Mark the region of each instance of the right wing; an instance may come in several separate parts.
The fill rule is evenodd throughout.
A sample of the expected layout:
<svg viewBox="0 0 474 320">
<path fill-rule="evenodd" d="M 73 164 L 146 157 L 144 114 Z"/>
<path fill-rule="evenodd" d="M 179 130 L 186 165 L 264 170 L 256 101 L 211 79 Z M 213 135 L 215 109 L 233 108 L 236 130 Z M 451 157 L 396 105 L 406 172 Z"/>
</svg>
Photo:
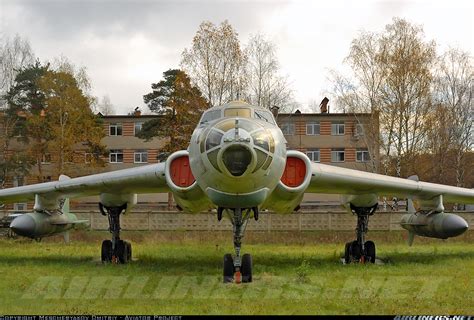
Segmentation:
<svg viewBox="0 0 474 320">
<path fill-rule="evenodd" d="M 28 185 L 19 187 L 0 190 L 0 203 L 7 203 L 25 201 L 34 201 L 37 194 L 45 199 L 73 198 L 104 194 L 112 194 L 121 195 L 143 193 L 153 193 L 168 192 L 169 188 L 166 182 L 165 175 L 165 163 L 159 163 L 150 165 L 115 171 L 68 179 L 60 179 L 58 181 Z"/>
</svg>

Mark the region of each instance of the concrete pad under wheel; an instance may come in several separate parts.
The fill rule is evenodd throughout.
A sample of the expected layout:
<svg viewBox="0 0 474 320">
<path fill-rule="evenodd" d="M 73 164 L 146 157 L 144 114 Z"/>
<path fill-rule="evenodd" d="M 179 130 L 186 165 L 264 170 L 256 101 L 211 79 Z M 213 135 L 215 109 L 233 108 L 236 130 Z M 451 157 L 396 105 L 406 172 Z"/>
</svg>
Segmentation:
<svg viewBox="0 0 474 320">
<path fill-rule="evenodd" d="M 382 260 L 378 258 L 376 258 L 375 261 L 375 263 L 373 264 L 378 265 L 385 265 L 385 262 Z M 344 258 L 340 258 L 340 260 L 341 264 L 346 265 L 345 259 Z M 369 264 L 371 263 L 366 263 Z"/>
</svg>

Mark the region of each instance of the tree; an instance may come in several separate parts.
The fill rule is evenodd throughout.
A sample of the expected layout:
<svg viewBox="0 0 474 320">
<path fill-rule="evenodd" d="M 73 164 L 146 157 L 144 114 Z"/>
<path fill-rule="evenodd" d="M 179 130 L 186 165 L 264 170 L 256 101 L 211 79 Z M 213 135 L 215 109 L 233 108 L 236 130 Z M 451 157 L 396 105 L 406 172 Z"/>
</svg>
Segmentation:
<svg viewBox="0 0 474 320">
<path fill-rule="evenodd" d="M 82 66 L 78 67 L 73 64 L 68 58 L 63 55 L 62 54 L 59 58 L 55 58 L 52 63 L 53 69 L 59 72 L 67 73 L 73 76 L 77 83 L 77 87 L 81 90 L 85 96 L 89 97 L 91 96 L 90 91 L 92 86 L 91 81 L 87 73 L 86 67 Z"/>
<path fill-rule="evenodd" d="M 385 169 L 387 173 L 393 173 L 397 176 L 405 176 L 413 173 L 413 159 L 423 146 L 428 130 L 426 119 L 432 110 L 431 96 L 432 70 L 436 58 L 435 43 L 425 41 L 423 29 L 402 19 L 394 18 L 392 24 L 387 25 L 384 32 L 380 34 L 370 33 L 363 33 L 352 42 L 350 53 L 346 60 L 352 68 L 353 78 L 336 77 L 335 91 L 337 95 L 337 101 L 347 109 L 353 111 L 379 112 L 381 136 L 381 145 L 386 160 Z M 395 172 L 389 172 L 391 167 L 395 167 Z"/>
<path fill-rule="evenodd" d="M 226 20 L 217 26 L 208 21 L 202 22 L 193 40 L 192 48 L 183 50 L 182 57 L 181 66 L 186 73 L 190 76 L 194 84 L 202 91 L 210 106 L 220 105 L 229 100 L 238 98 L 242 95 L 245 84 L 244 70 L 245 58 L 240 46 L 237 33 Z"/>
<path fill-rule="evenodd" d="M 432 152 L 436 155 L 437 167 L 444 165 L 446 161 L 446 156 L 450 151 L 454 153 L 454 162 L 450 165 L 454 166 L 456 173 L 456 186 L 463 186 L 465 173 L 464 164 L 468 153 L 474 148 L 473 131 L 474 69 L 472 58 L 469 54 L 458 49 L 450 49 L 445 53 L 439 57 L 434 84 L 434 88 L 433 99 L 437 106 L 437 110 L 436 117 L 438 121 L 432 125 L 432 135 L 429 141 Z M 444 169 L 440 168 L 440 177 Z"/>
<path fill-rule="evenodd" d="M 28 40 L 24 39 L 18 34 L 12 39 L 6 37 L 0 41 L 0 96 L 4 96 L 14 83 L 15 77 L 19 70 L 34 62 L 34 55 Z"/>
<path fill-rule="evenodd" d="M 97 160 L 100 155 L 96 153 L 101 145 L 101 140 L 104 136 L 103 128 L 97 118 L 92 112 L 90 108 L 90 102 L 88 98 L 79 87 L 79 83 L 73 75 L 64 71 L 47 71 L 38 82 L 38 86 L 45 96 L 45 104 L 44 113 L 36 115 L 42 118 L 44 125 L 48 128 L 47 145 L 47 149 L 53 158 L 57 159 L 56 166 L 56 175 L 67 173 L 70 168 L 66 163 L 73 163 L 74 153 L 77 144 L 82 143 L 86 146 L 88 151 L 96 155 Z"/>
<path fill-rule="evenodd" d="M 140 138 L 149 140 L 155 137 L 168 138 L 167 143 L 163 146 L 162 151 L 171 152 L 187 148 L 193 131 L 199 120 L 202 113 L 207 107 L 208 103 L 201 93 L 199 89 L 191 84 L 190 79 L 185 72 L 175 69 L 171 69 L 163 73 L 164 80 L 157 83 L 152 84 L 152 92 L 144 95 L 144 101 L 148 106 L 151 111 L 162 116 L 156 119 L 150 120 L 144 123 L 139 135 Z"/>
<path fill-rule="evenodd" d="M 276 48 L 274 44 L 268 40 L 260 33 L 251 37 L 245 50 L 246 62 L 246 74 L 248 78 L 248 98 L 251 103 L 267 108 L 270 108 L 275 105 L 283 108 L 293 101 L 293 93 L 289 86 L 287 79 L 279 75 L 279 64 L 276 55 Z"/>
<path fill-rule="evenodd" d="M 111 115 L 115 114 L 115 109 L 112 103 L 111 102 L 110 98 L 108 95 L 104 95 L 102 98 L 101 102 L 98 104 L 97 108 L 100 113 L 104 115 Z"/>
<path fill-rule="evenodd" d="M 37 158 L 35 154 L 26 150 L 22 150 L 12 155 L 10 149 L 11 144 L 17 141 L 23 143 L 28 141 L 29 134 L 35 130 L 41 131 L 38 134 L 43 134 L 45 129 L 41 126 L 32 126 L 28 119 L 30 114 L 38 113 L 44 108 L 44 95 L 38 88 L 36 84 L 38 80 L 48 69 L 50 65 L 42 66 L 40 62 L 36 60 L 35 64 L 22 68 L 15 77 L 15 81 L 4 97 L 7 103 L 6 107 L 3 111 L 0 121 L 0 125 L 2 129 L 2 133 L 1 137 L 2 141 L 1 159 L 0 159 L 2 170 L 2 187 L 5 183 L 7 177 L 14 175 L 25 175 L 32 166 L 33 160 Z M 40 153 L 44 148 L 44 144 L 38 137 L 42 135 L 38 135 L 31 151 Z M 39 170 L 41 171 L 41 164 Z"/>
<path fill-rule="evenodd" d="M 6 95 L 9 110 L 13 114 L 21 115 L 26 121 L 22 122 L 23 136 L 23 142 L 28 144 L 31 158 L 36 160 L 38 172 L 38 180 L 43 182 L 43 170 L 42 163 L 45 156 L 49 154 L 54 159 L 58 159 L 55 175 L 66 174 L 73 171 L 64 164 L 72 160 L 72 151 L 76 143 L 82 143 L 86 151 L 93 153 L 98 160 L 93 163 L 101 164 L 99 158 L 105 150 L 99 141 L 104 135 L 102 126 L 99 119 L 93 116 L 90 106 L 90 100 L 79 87 L 75 77 L 67 72 L 51 70 L 49 64 L 43 67 L 38 60 L 36 63 L 21 70 L 15 78 L 15 83 Z"/>
</svg>

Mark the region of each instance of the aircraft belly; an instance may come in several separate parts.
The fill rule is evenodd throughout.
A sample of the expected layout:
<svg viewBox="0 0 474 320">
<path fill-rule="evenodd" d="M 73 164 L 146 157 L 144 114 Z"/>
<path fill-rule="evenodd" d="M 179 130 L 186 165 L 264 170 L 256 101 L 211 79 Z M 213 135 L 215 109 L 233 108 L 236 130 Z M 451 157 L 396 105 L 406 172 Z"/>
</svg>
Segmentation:
<svg viewBox="0 0 474 320">
<path fill-rule="evenodd" d="M 267 188 L 263 188 L 253 192 L 249 193 L 243 193 L 239 194 L 233 193 L 227 193 L 219 191 L 209 187 L 206 190 L 206 192 L 211 201 L 218 206 L 226 208 L 248 208 L 260 206 L 264 202 L 268 195 L 270 190 Z"/>
</svg>

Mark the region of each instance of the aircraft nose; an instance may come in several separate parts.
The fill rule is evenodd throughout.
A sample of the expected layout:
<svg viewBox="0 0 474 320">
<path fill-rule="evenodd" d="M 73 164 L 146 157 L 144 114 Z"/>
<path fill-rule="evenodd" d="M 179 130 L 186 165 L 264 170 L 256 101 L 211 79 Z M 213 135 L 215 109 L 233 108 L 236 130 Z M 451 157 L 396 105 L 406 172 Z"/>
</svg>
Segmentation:
<svg viewBox="0 0 474 320">
<path fill-rule="evenodd" d="M 252 155 L 250 151 L 246 146 L 242 145 L 232 145 L 227 148 L 223 153 L 222 160 L 228 171 L 234 176 L 242 176 L 246 171 L 252 160 Z"/>
<path fill-rule="evenodd" d="M 460 235 L 465 232 L 468 228 L 468 225 L 466 221 L 461 217 L 454 214 L 451 214 L 445 218 L 443 222 L 443 228 L 449 237 L 454 237 Z"/>
<path fill-rule="evenodd" d="M 35 220 L 29 215 L 27 213 L 16 218 L 11 222 L 10 227 L 15 233 L 22 236 L 31 237 L 33 236 L 35 232 L 36 226 Z"/>
</svg>

